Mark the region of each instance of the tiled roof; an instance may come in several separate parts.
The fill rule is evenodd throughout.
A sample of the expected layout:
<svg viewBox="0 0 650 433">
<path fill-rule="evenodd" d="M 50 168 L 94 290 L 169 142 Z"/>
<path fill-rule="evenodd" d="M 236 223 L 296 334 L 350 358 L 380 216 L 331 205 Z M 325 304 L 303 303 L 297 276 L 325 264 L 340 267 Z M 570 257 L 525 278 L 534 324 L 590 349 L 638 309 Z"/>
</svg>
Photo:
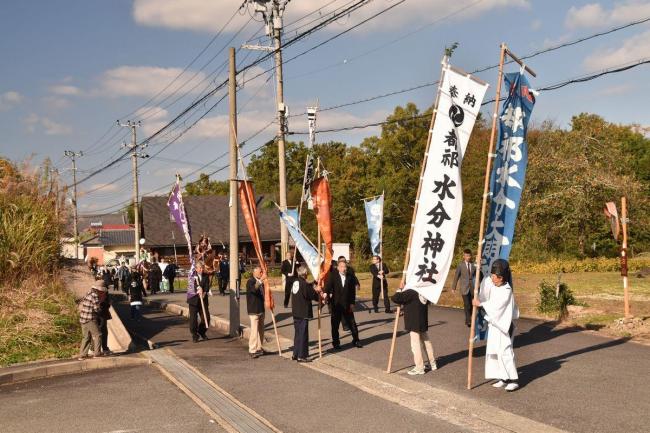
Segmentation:
<svg viewBox="0 0 650 433">
<path fill-rule="evenodd" d="M 130 230 L 102 230 L 99 237 L 100 243 L 105 246 L 110 246 L 123 245 L 134 246 L 134 230 L 132 229 Z"/>
<path fill-rule="evenodd" d="M 188 196 L 183 198 L 191 228 L 193 241 L 197 242 L 202 233 L 209 235 L 212 245 L 229 244 L 229 197 L 212 195 L 210 196 Z M 171 220 L 169 211 L 167 207 L 167 196 L 162 197 L 142 197 L 141 204 L 143 219 L 143 236 L 148 247 L 165 246 L 170 246 L 174 244 L 173 231 L 176 244 L 184 244 L 184 236 L 175 223 Z M 258 213 L 261 241 L 280 241 L 280 221 L 276 208 L 269 209 L 258 205 Z M 240 242 L 250 241 L 250 237 L 240 209 L 239 228 L 239 236 Z"/>
</svg>

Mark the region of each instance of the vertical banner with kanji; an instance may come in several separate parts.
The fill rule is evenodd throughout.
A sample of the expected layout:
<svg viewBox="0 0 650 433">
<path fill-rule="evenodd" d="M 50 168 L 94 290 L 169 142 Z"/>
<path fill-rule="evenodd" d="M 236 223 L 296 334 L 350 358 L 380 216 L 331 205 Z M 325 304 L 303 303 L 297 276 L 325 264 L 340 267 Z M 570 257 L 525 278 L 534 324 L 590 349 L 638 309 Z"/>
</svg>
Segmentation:
<svg viewBox="0 0 650 433">
<path fill-rule="evenodd" d="M 528 157 L 526 137 L 527 127 L 535 102 L 533 91 L 523 73 L 517 72 L 504 75 L 505 86 L 508 92 L 499 120 L 499 133 L 495 160 L 490 179 L 490 208 L 488 222 L 481 260 L 481 264 L 484 275 L 489 275 L 489 270 L 493 262 L 499 258 L 508 260 L 511 249 L 519 205 L 524 184 Z"/>
<path fill-rule="evenodd" d="M 328 179 L 325 175 L 315 180 L 312 184 L 312 195 L 314 203 L 314 210 L 323 242 L 325 243 L 326 248 L 324 260 L 321 266 L 321 270 L 319 282 L 323 282 L 330 269 L 333 253 L 332 218 L 331 216 L 332 202 L 331 192 Z"/>
<path fill-rule="evenodd" d="M 383 194 L 371 200 L 364 201 L 370 243 L 371 247 L 371 251 L 373 255 L 379 255 L 381 250 L 381 233 L 383 222 L 383 217 L 384 197 Z"/>
<path fill-rule="evenodd" d="M 172 217 L 183 233 L 187 243 L 190 256 L 191 266 L 188 278 L 188 285 L 187 296 L 190 297 L 194 295 L 196 291 L 195 284 L 195 261 L 192 253 L 191 230 L 187 216 L 180 188 L 180 184 L 177 180 L 169 196 L 167 204 L 169 210 Z"/>
<path fill-rule="evenodd" d="M 264 259 L 259 230 L 259 218 L 258 220 L 255 198 L 252 183 L 249 181 L 238 181 L 238 189 L 240 202 L 243 216 L 251 238 L 262 272 L 268 277 L 268 268 Z M 274 310 L 274 300 L 272 295 L 268 278 L 265 278 L 264 283 L 265 307 L 270 310 Z M 237 258 L 231 258 L 232 261 Z"/>
<path fill-rule="evenodd" d="M 405 283 L 405 289 L 414 289 L 431 302 L 437 303 L 453 259 L 454 246 L 462 210 L 462 190 L 460 167 L 466 147 L 487 88 L 488 84 L 448 64 L 444 64 L 438 98 L 438 104 L 430 139 L 429 153 L 424 155 L 425 164 L 412 235 Z"/>
</svg>

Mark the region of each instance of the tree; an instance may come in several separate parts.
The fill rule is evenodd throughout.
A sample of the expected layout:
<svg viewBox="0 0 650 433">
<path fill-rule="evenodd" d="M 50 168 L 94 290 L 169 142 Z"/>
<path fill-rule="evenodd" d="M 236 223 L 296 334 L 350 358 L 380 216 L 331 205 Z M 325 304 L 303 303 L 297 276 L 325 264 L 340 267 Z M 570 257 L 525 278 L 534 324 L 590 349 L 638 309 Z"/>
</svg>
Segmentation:
<svg viewBox="0 0 650 433">
<path fill-rule="evenodd" d="M 190 196 L 213 195 L 220 195 L 225 196 L 229 195 L 230 186 L 228 180 L 220 181 L 210 181 L 209 174 L 201 173 L 198 180 L 186 184 L 185 189 L 185 193 Z"/>
</svg>

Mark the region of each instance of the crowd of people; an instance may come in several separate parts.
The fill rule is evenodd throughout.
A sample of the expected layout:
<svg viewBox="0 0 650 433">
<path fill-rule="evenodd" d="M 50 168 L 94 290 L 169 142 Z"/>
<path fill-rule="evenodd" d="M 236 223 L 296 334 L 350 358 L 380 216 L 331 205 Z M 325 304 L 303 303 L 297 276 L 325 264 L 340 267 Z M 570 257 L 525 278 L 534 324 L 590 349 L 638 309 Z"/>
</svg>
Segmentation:
<svg viewBox="0 0 650 433">
<path fill-rule="evenodd" d="M 294 261 L 293 253 L 287 253 L 281 267 L 284 287 L 284 306 L 291 309 L 294 327 L 294 343 L 292 359 L 298 362 L 310 362 L 308 322 L 314 317 L 313 302 L 320 308 L 327 308 L 330 315 L 332 349 L 337 352 L 341 347 L 340 327 L 349 332 L 354 347 L 363 348 L 354 314 L 360 284 L 354 270 L 343 255 L 331 264 L 329 275 L 319 284 L 308 281 L 308 270 L 306 266 Z M 464 304 L 465 324 L 471 326 L 473 306 L 480 309 L 479 319 L 485 321 L 488 328 L 485 371 L 486 379 L 495 379 L 493 386 L 514 392 L 518 387 L 513 347 L 514 321 L 519 316 L 512 289 L 512 279 L 508 263 L 504 260 L 495 260 L 486 279 L 479 271 L 480 291 L 477 299 L 473 296 L 478 267 L 473 263 L 471 251 L 466 250 L 453 278 L 452 289 L 454 293 L 459 285 Z M 92 287 L 79 304 L 83 336 L 79 359 L 87 357 L 92 342 L 94 357 L 111 352 L 106 345 L 106 323 L 110 318 L 108 290 L 111 283 L 128 296 L 133 320 L 141 320 L 141 308 L 148 289 L 152 295 L 161 289 L 162 277 L 172 282 L 176 272 L 175 264 L 155 259 L 129 267 L 124 263 L 107 276 L 105 271 L 98 273 L 97 280 L 103 282 Z M 369 269 L 372 279 L 372 311 L 378 312 L 381 294 L 385 313 L 391 313 L 391 301 L 401 307 L 404 315 L 404 329 L 409 333 L 414 365 L 408 375 L 421 375 L 437 369 L 433 346 L 428 334 L 429 301 L 414 290 L 398 288 L 392 297 L 388 296 L 388 268 L 379 256 L 373 256 Z M 189 308 L 189 331 L 194 342 L 208 339 L 207 332 L 210 320 L 209 299 L 213 280 L 218 280 L 219 293 L 225 294 L 230 280 L 228 255 L 213 253 L 208 237 L 203 237 L 195 251 L 195 266 L 186 295 Z M 267 277 L 260 266 L 254 266 L 245 286 L 247 311 L 250 324 L 248 351 L 251 358 L 255 359 L 266 353 L 264 349 L 265 296 L 264 283 Z M 246 267 L 240 259 L 237 286 Z"/>
</svg>

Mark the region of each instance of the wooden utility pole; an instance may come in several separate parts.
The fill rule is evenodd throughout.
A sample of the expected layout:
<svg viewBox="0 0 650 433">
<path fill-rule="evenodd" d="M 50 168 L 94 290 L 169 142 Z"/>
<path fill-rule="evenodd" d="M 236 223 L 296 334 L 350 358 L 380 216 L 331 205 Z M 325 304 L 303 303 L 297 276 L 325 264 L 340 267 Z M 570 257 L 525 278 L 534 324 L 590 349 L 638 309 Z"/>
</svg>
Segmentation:
<svg viewBox="0 0 650 433">
<path fill-rule="evenodd" d="M 132 200 L 134 215 L 134 221 L 135 225 L 134 232 L 134 258 L 136 266 L 139 262 L 139 242 L 141 230 L 140 231 L 139 210 L 138 169 L 138 158 L 147 158 L 148 155 L 138 152 L 138 148 L 143 148 L 147 146 L 146 144 L 140 146 L 137 144 L 136 129 L 137 127 L 141 126 L 141 121 L 136 122 L 129 120 L 125 123 L 121 123 L 118 119 L 117 124 L 120 126 L 130 128 L 132 137 L 131 144 L 123 144 L 122 147 L 127 147 L 131 149 L 132 168 L 133 178 L 133 193 Z"/>
<path fill-rule="evenodd" d="M 230 328 L 229 332 L 231 337 L 238 337 L 240 332 L 240 319 L 239 296 L 239 256 L 238 209 L 238 193 L 237 189 L 238 169 L 237 116 L 236 87 L 236 65 L 235 48 L 231 47 L 229 50 L 229 117 L 230 169 L 230 197 L 229 206 L 230 210 L 229 215 L 229 252 L 230 260 L 229 264 L 230 284 L 230 307 L 229 312 L 230 324 Z"/>
<path fill-rule="evenodd" d="M 290 0 L 246 0 L 246 3 L 254 6 L 254 12 L 260 12 L 265 22 L 267 35 L 273 39 L 273 47 L 245 45 L 242 48 L 257 50 L 274 51 L 276 83 L 277 113 L 279 126 L 277 135 L 278 149 L 279 184 L 279 195 L 280 207 L 284 212 L 287 208 L 286 166 L 285 157 L 285 135 L 287 127 L 286 121 L 288 116 L 288 109 L 284 103 L 283 90 L 282 35 L 283 21 L 282 17 L 286 6 Z M 281 256 L 284 258 L 288 249 L 288 230 L 285 225 L 281 223 Z"/>
<path fill-rule="evenodd" d="M 79 259 L 78 252 L 79 241 L 78 222 L 77 190 L 76 171 L 77 171 L 76 164 L 76 158 L 84 156 L 82 151 L 76 152 L 67 150 L 63 153 L 71 159 L 72 163 L 73 181 L 73 203 L 74 207 L 73 214 L 73 225 L 75 245 L 75 259 Z"/>
<path fill-rule="evenodd" d="M 621 222 L 623 234 L 621 253 L 621 274 L 623 278 L 624 296 L 624 316 L 626 319 L 631 317 L 630 310 L 629 297 L 628 274 L 627 245 L 628 241 L 627 236 L 627 201 L 625 195 L 621 199 Z"/>
</svg>

